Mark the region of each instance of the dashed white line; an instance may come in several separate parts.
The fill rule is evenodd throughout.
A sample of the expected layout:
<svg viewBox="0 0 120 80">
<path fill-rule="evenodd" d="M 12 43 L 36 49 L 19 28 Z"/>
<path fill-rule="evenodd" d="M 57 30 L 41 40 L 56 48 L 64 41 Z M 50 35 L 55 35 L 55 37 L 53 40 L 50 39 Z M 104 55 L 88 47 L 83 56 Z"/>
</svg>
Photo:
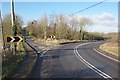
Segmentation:
<svg viewBox="0 0 120 80">
<path fill-rule="evenodd" d="M 115 80 L 113 78 L 100 70 L 88 62 L 78 53 L 77 48 L 84 45 L 90 44 L 92 42 L 88 43 L 84 43 L 80 45 L 78 45 L 78 46 L 74 48 L 74 53 L 78 58 L 80 61 L 81 61 L 87 66 L 101 76 L 106 79 L 108 79 Z"/>
</svg>

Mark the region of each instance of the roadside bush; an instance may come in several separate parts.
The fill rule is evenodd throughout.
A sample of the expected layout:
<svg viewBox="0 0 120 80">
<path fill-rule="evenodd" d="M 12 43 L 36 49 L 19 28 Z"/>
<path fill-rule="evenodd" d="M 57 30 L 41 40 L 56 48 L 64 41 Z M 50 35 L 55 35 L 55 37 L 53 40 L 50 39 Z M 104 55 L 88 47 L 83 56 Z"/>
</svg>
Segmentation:
<svg viewBox="0 0 120 80">
<path fill-rule="evenodd" d="M 22 44 L 20 44 L 20 48 L 21 47 L 18 52 L 17 55 L 13 55 L 13 56 L 7 59 L 2 62 L 2 77 L 3 79 L 6 78 L 10 77 L 18 68 L 20 63 L 23 61 L 26 55 L 25 52 L 25 50 Z"/>
</svg>

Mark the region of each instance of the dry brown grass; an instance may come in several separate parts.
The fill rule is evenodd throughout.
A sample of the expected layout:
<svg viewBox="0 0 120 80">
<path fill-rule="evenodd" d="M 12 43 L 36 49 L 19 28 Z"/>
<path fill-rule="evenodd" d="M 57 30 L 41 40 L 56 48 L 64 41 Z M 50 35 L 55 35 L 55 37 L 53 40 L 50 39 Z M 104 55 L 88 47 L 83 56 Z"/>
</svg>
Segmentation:
<svg viewBox="0 0 120 80">
<path fill-rule="evenodd" d="M 63 40 L 65 39 L 58 40 L 54 39 L 56 40 L 48 40 L 40 39 L 36 39 L 35 41 L 45 45 L 59 45 L 60 43 L 69 42 L 71 41 L 69 40 Z"/>
<path fill-rule="evenodd" d="M 107 52 L 116 56 L 118 56 L 119 55 L 118 50 L 119 46 L 118 48 L 118 33 L 109 33 L 105 35 L 110 41 L 111 42 L 108 42 L 100 46 L 101 49 Z"/>
<path fill-rule="evenodd" d="M 88 40 L 81 40 L 83 41 L 79 40 L 74 40 L 62 39 L 57 40 L 55 39 L 50 39 L 48 38 L 47 40 L 34 38 L 31 40 L 35 40 L 34 41 L 44 45 L 58 45 L 66 43 L 77 42 L 88 42 Z"/>
<path fill-rule="evenodd" d="M 118 56 L 118 43 L 116 42 L 108 42 L 100 46 L 100 50 L 101 48 L 102 50 L 107 52 L 116 56 Z"/>
</svg>

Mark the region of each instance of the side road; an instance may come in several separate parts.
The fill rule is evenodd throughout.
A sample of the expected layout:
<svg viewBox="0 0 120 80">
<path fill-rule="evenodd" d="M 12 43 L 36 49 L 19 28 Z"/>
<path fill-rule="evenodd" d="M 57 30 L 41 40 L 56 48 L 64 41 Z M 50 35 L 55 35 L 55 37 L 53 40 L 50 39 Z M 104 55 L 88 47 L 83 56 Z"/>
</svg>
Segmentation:
<svg viewBox="0 0 120 80">
<path fill-rule="evenodd" d="M 44 55 L 45 52 L 55 46 L 48 46 L 42 45 L 33 41 L 29 39 L 26 40 L 28 41 L 24 44 L 25 50 L 26 48 L 26 53 L 27 55 L 24 61 L 20 64 L 19 69 L 15 72 L 13 76 L 10 77 L 15 78 L 29 78 L 30 77 L 32 72 L 34 68 L 37 63 L 36 64 L 38 56 L 37 54 L 40 54 L 41 56 Z"/>
</svg>

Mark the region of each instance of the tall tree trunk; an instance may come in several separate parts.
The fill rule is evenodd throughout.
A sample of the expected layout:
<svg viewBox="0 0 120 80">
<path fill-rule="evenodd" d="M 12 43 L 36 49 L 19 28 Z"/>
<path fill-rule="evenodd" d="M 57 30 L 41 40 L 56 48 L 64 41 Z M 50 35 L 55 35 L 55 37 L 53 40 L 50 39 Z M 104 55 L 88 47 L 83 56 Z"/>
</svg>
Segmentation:
<svg viewBox="0 0 120 80">
<path fill-rule="evenodd" d="M 47 39 L 46 34 L 47 36 L 46 27 L 45 25 L 44 36 L 45 41 Z"/>
<path fill-rule="evenodd" d="M 82 30 L 80 30 L 80 40 L 83 40 L 82 37 L 83 39 L 82 35 L 83 37 Z"/>
</svg>

